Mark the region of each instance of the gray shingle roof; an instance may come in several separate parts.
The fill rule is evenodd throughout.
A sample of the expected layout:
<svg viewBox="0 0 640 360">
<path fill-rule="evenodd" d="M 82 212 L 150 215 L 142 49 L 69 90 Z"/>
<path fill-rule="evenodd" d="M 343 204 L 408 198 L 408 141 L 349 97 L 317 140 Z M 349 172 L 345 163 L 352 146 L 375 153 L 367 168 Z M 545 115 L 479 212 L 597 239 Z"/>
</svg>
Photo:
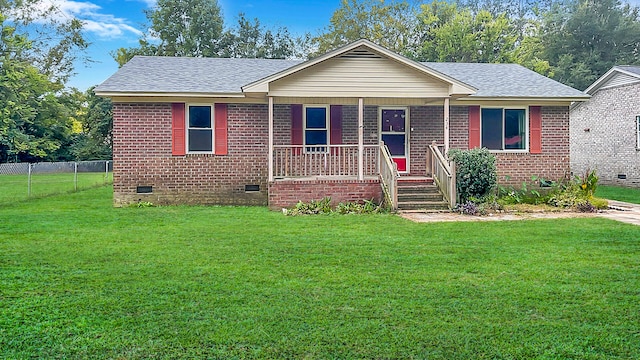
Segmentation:
<svg viewBox="0 0 640 360">
<path fill-rule="evenodd" d="M 199 58 L 175 57 L 136 56 L 96 88 L 95 92 L 142 93 L 241 93 L 241 87 L 299 64 L 301 60 L 250 59 L 226 58 Z M 444 63 L 421 63 L 432 69 L 477 88 L 476 97 L 585 97 L 584 93 L 545 77 L 516 64 Z"/>
<path fill-rule="evenodd" d="M 621 69 L 635 74 L 640 75 L 640 66 L 622 65 L 620 65 L 615 67 L 620 68 L 622 68 Z"/>
<path fill-rule="evenodd" d="M 135 56 L 114 74 L 97 87 L 94 91 L 105 92 L 201 93 L 240 93 L 242 86 L 293 66 L 301 62 L 300 60 L 256 59 L 217 58 L 162 57 L 150 56 Z"/>
<path fill-rule="evenodd" d="M 445 63 L 425 62 L 424 65 L 471 85 L 478 89 L 477 93 L 471 96 L 480 97 L 586 97 L 585 93 L 546 77 L 517 64 L 460 63 Z"/>
</svg>

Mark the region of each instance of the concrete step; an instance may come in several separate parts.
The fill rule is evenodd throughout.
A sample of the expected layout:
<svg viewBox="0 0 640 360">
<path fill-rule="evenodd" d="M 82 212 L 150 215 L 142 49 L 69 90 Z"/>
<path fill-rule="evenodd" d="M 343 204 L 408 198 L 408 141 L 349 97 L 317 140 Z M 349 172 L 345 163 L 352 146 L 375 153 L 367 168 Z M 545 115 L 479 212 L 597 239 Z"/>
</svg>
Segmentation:
<svg viewBox="0 0 640 360">
<path fill-rule="evenodd" d="M 398 202 L 415 201 L 421 201 L 425 200 L 432 201 L 442 201 L 443 199 L 442 195 L 437 191 L 433 192 L 398 192 Z"/>
<path fill-rule="evenodd" d="M 398 186 L 397 191 L 398 189 L 398 194 L 402 194 L 415 193 L 413 194 L 422 193 L 439 193 L 439 192 L 438 188 L 434 185 L 404 185 L 402 186 Z"/>
<path fill-rule="evenodd" d="M 442 201 L 422 201 L 400 202 L 399 200 L 398 207 L 399 210 L 429 210 L 434 211 L 432 210 L 444 211 L 449 210 L 447 202 Z"/>
</svg>

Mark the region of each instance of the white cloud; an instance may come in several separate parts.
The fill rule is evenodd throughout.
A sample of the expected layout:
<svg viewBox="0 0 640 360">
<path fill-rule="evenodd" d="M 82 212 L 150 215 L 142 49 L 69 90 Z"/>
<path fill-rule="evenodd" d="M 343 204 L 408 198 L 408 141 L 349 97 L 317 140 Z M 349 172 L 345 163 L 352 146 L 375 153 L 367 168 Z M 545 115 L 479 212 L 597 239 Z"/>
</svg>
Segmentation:
<svg viewBox="0 0 640 360">
<path fill-rule="evenodd" d="M 35 10 L 43 13 L 48 12 L 53 8 L 48 17 L 63 21 L 75 18 L 83 22 L 85 30 L 94 34 L 102 38 L 116 38 L 131 34 L 138 36 L 142 35 L 142 32 L 129 24 L 127 19 L 116 17 L 114 15 L 101 13 L 102 9 L 100 6 L 90 2 L 86 2 L 69 0 L 42 0 L 35 5 Z"/>
<path fill-rule="evenodd" d="M 157 2 L 157 0 L 137 0 L 139 1 L 146 4 L 148 6 L 146 7 L 152 8 L 156 6 Z"/>
</svg>

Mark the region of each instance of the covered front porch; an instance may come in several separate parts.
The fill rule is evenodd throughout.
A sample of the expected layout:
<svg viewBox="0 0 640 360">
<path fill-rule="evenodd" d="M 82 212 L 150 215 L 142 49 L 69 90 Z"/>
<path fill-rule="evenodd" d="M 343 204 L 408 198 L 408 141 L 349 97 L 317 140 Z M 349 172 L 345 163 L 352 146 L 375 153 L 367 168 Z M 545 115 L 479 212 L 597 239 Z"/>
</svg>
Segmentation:
<svg viewBox="0 0 640 360">
<path fill-rule="evenodd" d="M 375 187 L 380 195 L 373 198 L 385 198 L 393 208 L 397 208 L 399 195 L 398 184 L 404 177 L 421 178 L 426 182 L 433 180 L 450 205 L 455 203 L 455 196 L 451 195 L 452 171 L 444 156 L 449 148 L 451 101 L 474 93 L 476 89 L 423 65 L 412 61 L 369 42 L 362 40 L 243 87 L 245 96 L 265 99 L 268 104 L 268 176 L 270 204 L 277 199 L 285 184 L 298 184 L 288 187 L 298 191 L 299 200 L 306 201 L 328 196 L 348 201 L 370 199 Z M 339 185 L 348 190 L 338 192 Z"/>
<path fill-rule="evenodd" d="M 443 203 L 438 207 L 435 203 L 444 201 L 444 208 L 455 206 L 455 190 L 451 186 L 456 175 L 444 155 L 449 142 L 448 125 L 450 108 L 448 99 L 441 99 L 439 103 L 419 106 L 375 105 L 363 98 L 356 100 L 358 105 L 349 105 L 343 98 L 340 104 L 314 104 L 325 99 L 295 99 L 305 105 L 276 103 L 277 99 L 269 98 L 269 203 L 271 208 L 289 207 L 300 201 L 316 200 L 330 196 L 334 202 L 373 200 L 378 202 L 386 201 L 394 211 L 399 208 L 442 208 Z M 326 109 L 326 114 L 320 110 L 322 121 L 310 119 L 311 115 L 319 109 Z M 302 110 L 301 129 L 297 129 L 296 120 Z M 428 190 L 437 185 L 441 193 L 434 194 Z M 319 122 L 317 127 L 308 128 L 309 122 Z M 318 131 L 326 132 L 323 136 L 316 136 Z"/>
</svg>

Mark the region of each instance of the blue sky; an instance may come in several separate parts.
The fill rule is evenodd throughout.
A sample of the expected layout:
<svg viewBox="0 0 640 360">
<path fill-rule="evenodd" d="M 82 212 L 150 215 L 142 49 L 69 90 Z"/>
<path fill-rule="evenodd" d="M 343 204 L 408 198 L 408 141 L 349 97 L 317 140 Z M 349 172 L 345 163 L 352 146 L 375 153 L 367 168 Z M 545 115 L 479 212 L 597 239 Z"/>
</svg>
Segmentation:
<svg viewBox="0 0 640 360">
<path fill-rule="evenodd" d="M 103 81 L 117 70 L 117 65 L 110 53 L 121 47 L 136 46 L 140 36 L 145 30 L 145 17 L 143 10 L 153 8 L 156 0 L 41 0 L 43 6 L 56 5 L 59 9 L 57 15 L 63 19 L 68 19 L 74 17 L 84 21 L 86 39 L 92 43 L 87 54 L 91 60 L 89 64 L 76 63 L 76 75 L 72 77 L 68 85 L 84 90 Z M 291 0 L 218 0 L 224 16 L 225 26 L 236 26 L 238 12 L 244 12 L 248 18 L 259 18 L 262 25 L 272 28 L 283 26 L 287 27 L 292 35 L 301 35 L 307 32 L 315 34 L 329 23 L 330 17 L 340 5 L 340 0 L 321 0 L 317 1 Z M 640 5 L 640 0 L 626 0 L 634 5 Z"/>
<path fill-rule="evenodd" d="M 155 0 L 42 0 L 44 4 L 55 4 L 59 9 L 58 16 L 66 18 L 75 17 L 84 21 L 86 39 L 92 43 L 88 50 L 88 55 L 92 62 L 85 64 L 80 62 L 76 64 L 76 75 L 72 77 L 68 85 L 84 90 L 103 81 L 117 70 L 117 65 L 110 53 L 121 47 L 136 46 L 140 36 L 145 30 L 145 16 L 142 10 L 149 9 L 155 4 Z M 330 17 L 340 4 L 340 0 L 310 1 L 280 0 L 218 0 L 224 16 L 225 26 L 236 26 L 238 13 L 244 12 L 248 18 L 258 18 L 265 27 L 275 28 L 285 25 L 294 36 L 310 32 L 314 34 L 329 23 Z"/>
</svg>

